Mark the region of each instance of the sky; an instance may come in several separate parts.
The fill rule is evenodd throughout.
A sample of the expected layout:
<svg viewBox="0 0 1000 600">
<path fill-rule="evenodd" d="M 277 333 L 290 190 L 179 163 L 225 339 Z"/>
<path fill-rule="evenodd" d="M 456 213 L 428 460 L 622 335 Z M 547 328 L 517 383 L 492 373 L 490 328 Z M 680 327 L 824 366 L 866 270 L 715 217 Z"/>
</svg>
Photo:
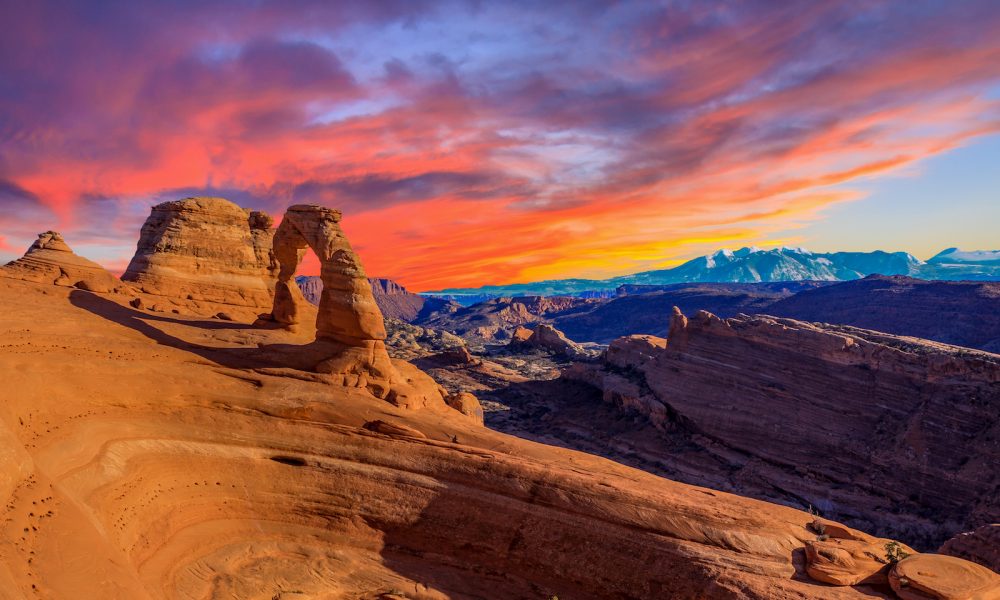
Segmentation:
<svg viewBox="0 0 1000 600">
<path fill-rule="evenodd" d="M 945 248 L 1000 249 L 1000 4 L 996 0 L 880 1 L 773 0 L 592 2 L 271 1 L 67 2 L 0 0 L 0 260 L 16 258 L 42 230 L 58 229 L 76 251 L 120 273 L 133 253 L 140 226 L 153 204 L 194 195 L 214 195 L 279 216 L 291 203 L 321 204 L 343 210 L 343 226 L 370 275 L 393 278 L 416 291 L 570 277 L 605 277 L 670 266 L 723 247 L 797 245 L 816 251 L 902 249 L 924 259 Z"/>
</svg>

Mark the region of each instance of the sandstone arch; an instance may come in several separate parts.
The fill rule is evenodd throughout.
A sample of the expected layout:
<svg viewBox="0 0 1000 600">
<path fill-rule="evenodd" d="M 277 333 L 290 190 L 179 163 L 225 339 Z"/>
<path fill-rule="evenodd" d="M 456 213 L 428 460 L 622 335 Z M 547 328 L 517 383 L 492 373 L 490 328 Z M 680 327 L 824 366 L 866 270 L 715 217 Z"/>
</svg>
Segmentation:
<svg viewBox="0 0 1000 600">
<path fill-rule="evenodd" d="M 316 324 L 317 337 L 329 339 L 350 346 L 368 346 L 370 341 L 380 341 L 386 338 L 383 316 L 376 303 L 363 267 L 340 228 L 341 211 L 313 205 L 294 205 L 288 209 L 274 236 L 273 253 L 279 265 L 272 315 L 275 321 L 288 325 L 298 325 L 306 302 L 294 280 L 294 275 L 308 247 L 315 252 L 320 262 L 323 287 Z"/>
<path fill-rule="evenodd" d="M 271 319 L 293 329 L 301 326 L 306 302 L 293 277 L 308 247 L 315 252 L 320 261 L 323 289 L 316 320 L 317 343 L 313 346 L 320 359 L 314 370 L 329 375 L 340 384 L 366 389 L 376 396 L 397 405 L 412 408 L 424 407 L 447 410 L 447 392 L 429 376 L 407 362 L 391 360 L 384 345 L 386 334 L 384 322 L 363 267 L 340 228 L 341 212 L 336 210 L 314 205 L 294 205 L 288 209 L 273 238 L 273 254 L 279 266 Z"/>
</svg>

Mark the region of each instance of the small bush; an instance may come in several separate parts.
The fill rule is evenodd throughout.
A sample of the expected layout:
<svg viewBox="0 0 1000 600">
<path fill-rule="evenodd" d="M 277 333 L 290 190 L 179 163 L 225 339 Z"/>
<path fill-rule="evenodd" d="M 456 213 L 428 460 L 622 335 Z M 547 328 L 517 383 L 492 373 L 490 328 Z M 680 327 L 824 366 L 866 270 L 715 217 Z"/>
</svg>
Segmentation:
<svg viewBox="0 0 1000 600">
<path fill-rule="evenodd" d="M 903 551 L 899 543 L 895 541 L 891 541 L 885 544 L 886 556 L 886 560 L 890 563 L 896 563 L 910 555 L 904 551 Z"/>
<path fill-rule="evenodd" d="M 824 535 L 826 531 L 826 527 L 824 523 L 817 519 L 809 524 L 809 528 L 816 533 L 820 535 Z"/>
<path fill-rule="evenodd" d="M 816 537 L 817 541 L 827 541 L 829 538 L 829 536 L 825 534 L 821 534 Z"/>
</svg>

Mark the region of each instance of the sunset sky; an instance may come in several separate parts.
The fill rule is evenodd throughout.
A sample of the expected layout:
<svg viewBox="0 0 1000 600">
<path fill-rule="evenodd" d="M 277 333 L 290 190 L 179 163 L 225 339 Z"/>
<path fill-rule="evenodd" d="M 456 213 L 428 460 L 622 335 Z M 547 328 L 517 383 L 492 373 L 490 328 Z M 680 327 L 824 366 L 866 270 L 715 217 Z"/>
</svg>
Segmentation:
<svg viewBox="0 0 1000 600">
<path fill-rule="evenodd" d="M 416 290 L 570 277 L 605 277 L 666 266 L 722 247 L 800 245 L 816 250 L 906 250 L 923 259 L 947 247 L 1000 250 L 1000 2 L 993 0 L 642 2 L 445 2 L 401 1 L 57 2 L 0 0 L 0 260 L 18 257 L 41 230 L 59 229 L 74 249 L 119 273 L 133 253 L 140 225 L 154 203 L 194 195 L 216 195 L 277 215 L 293 203 L 317 203 L 343 209 L 345 229 L 371 275 L 391 277 Z"/>
</svg>

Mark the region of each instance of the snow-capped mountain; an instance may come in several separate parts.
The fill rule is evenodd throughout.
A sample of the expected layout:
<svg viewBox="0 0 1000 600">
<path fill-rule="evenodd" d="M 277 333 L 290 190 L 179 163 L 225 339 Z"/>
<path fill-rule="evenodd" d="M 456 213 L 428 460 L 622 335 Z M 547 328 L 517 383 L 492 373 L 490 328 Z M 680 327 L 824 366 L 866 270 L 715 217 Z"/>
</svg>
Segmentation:
<svg viewBox="0 0 1000 600">
<path fill-rule="evenodd" d="M 1000 280 L 1000 251 L 963 251 L 953 248 L 943 251 L 925 263 L 906 252 L 849 252 L 815 253 L 803 248 L 787 247 L 768 249 L 746 247 L 736 250 L 722 249 L 711 254 L 693 259 L 674 268 L 650 271 L 604 280 L 553 280 L 469 289 L 453 289 L 431 292 L 426 295 L 447 295 L 455 299 L 527 295 L 575 295 L 605 293 L 625 284 L 662 285 L 681 283 L 745 283 L 795 281 L 842 281 L 858 279 L 871 275 L 905 275 L 926 279 L 967 280 Z"/>
<path fill-rule="evenodd" d="M 991 280 L 1000 279 L 1000 251 L 963 251 L 956 248 L 949 248 L 932 257 L 921 267 L 919 276 L 928 279 L 950 279 Z"/>
<path fill-rule="evenodd" d="M 803 248 L 783 247 L 765 250 L 754 247 L 746 247 L 735 251 L 724 249 L 709 255 L 697 258 L 671 269 L 644 272 L 617 278 L 611 281 L 634 284 L 660 284 L 690 282 L 731 282 L 744 283 L 805 280 L 832 281 L 855 279 L 874 273 L 886 275 L 913 275 L 918 271 L 922 262 L 906 252 L 890 253 L 879 251 L 864 253 L 857 252 L 813 253 Z"/>
<path fill-rule="evenodd" d="M 993 265 L 1000 265 L 1000 250 L 984 251 L 963 251 L 956 248 L 949 248 L 936 255 L 927 261 L 930 264 L 970 264 Z"/>
</svg>

